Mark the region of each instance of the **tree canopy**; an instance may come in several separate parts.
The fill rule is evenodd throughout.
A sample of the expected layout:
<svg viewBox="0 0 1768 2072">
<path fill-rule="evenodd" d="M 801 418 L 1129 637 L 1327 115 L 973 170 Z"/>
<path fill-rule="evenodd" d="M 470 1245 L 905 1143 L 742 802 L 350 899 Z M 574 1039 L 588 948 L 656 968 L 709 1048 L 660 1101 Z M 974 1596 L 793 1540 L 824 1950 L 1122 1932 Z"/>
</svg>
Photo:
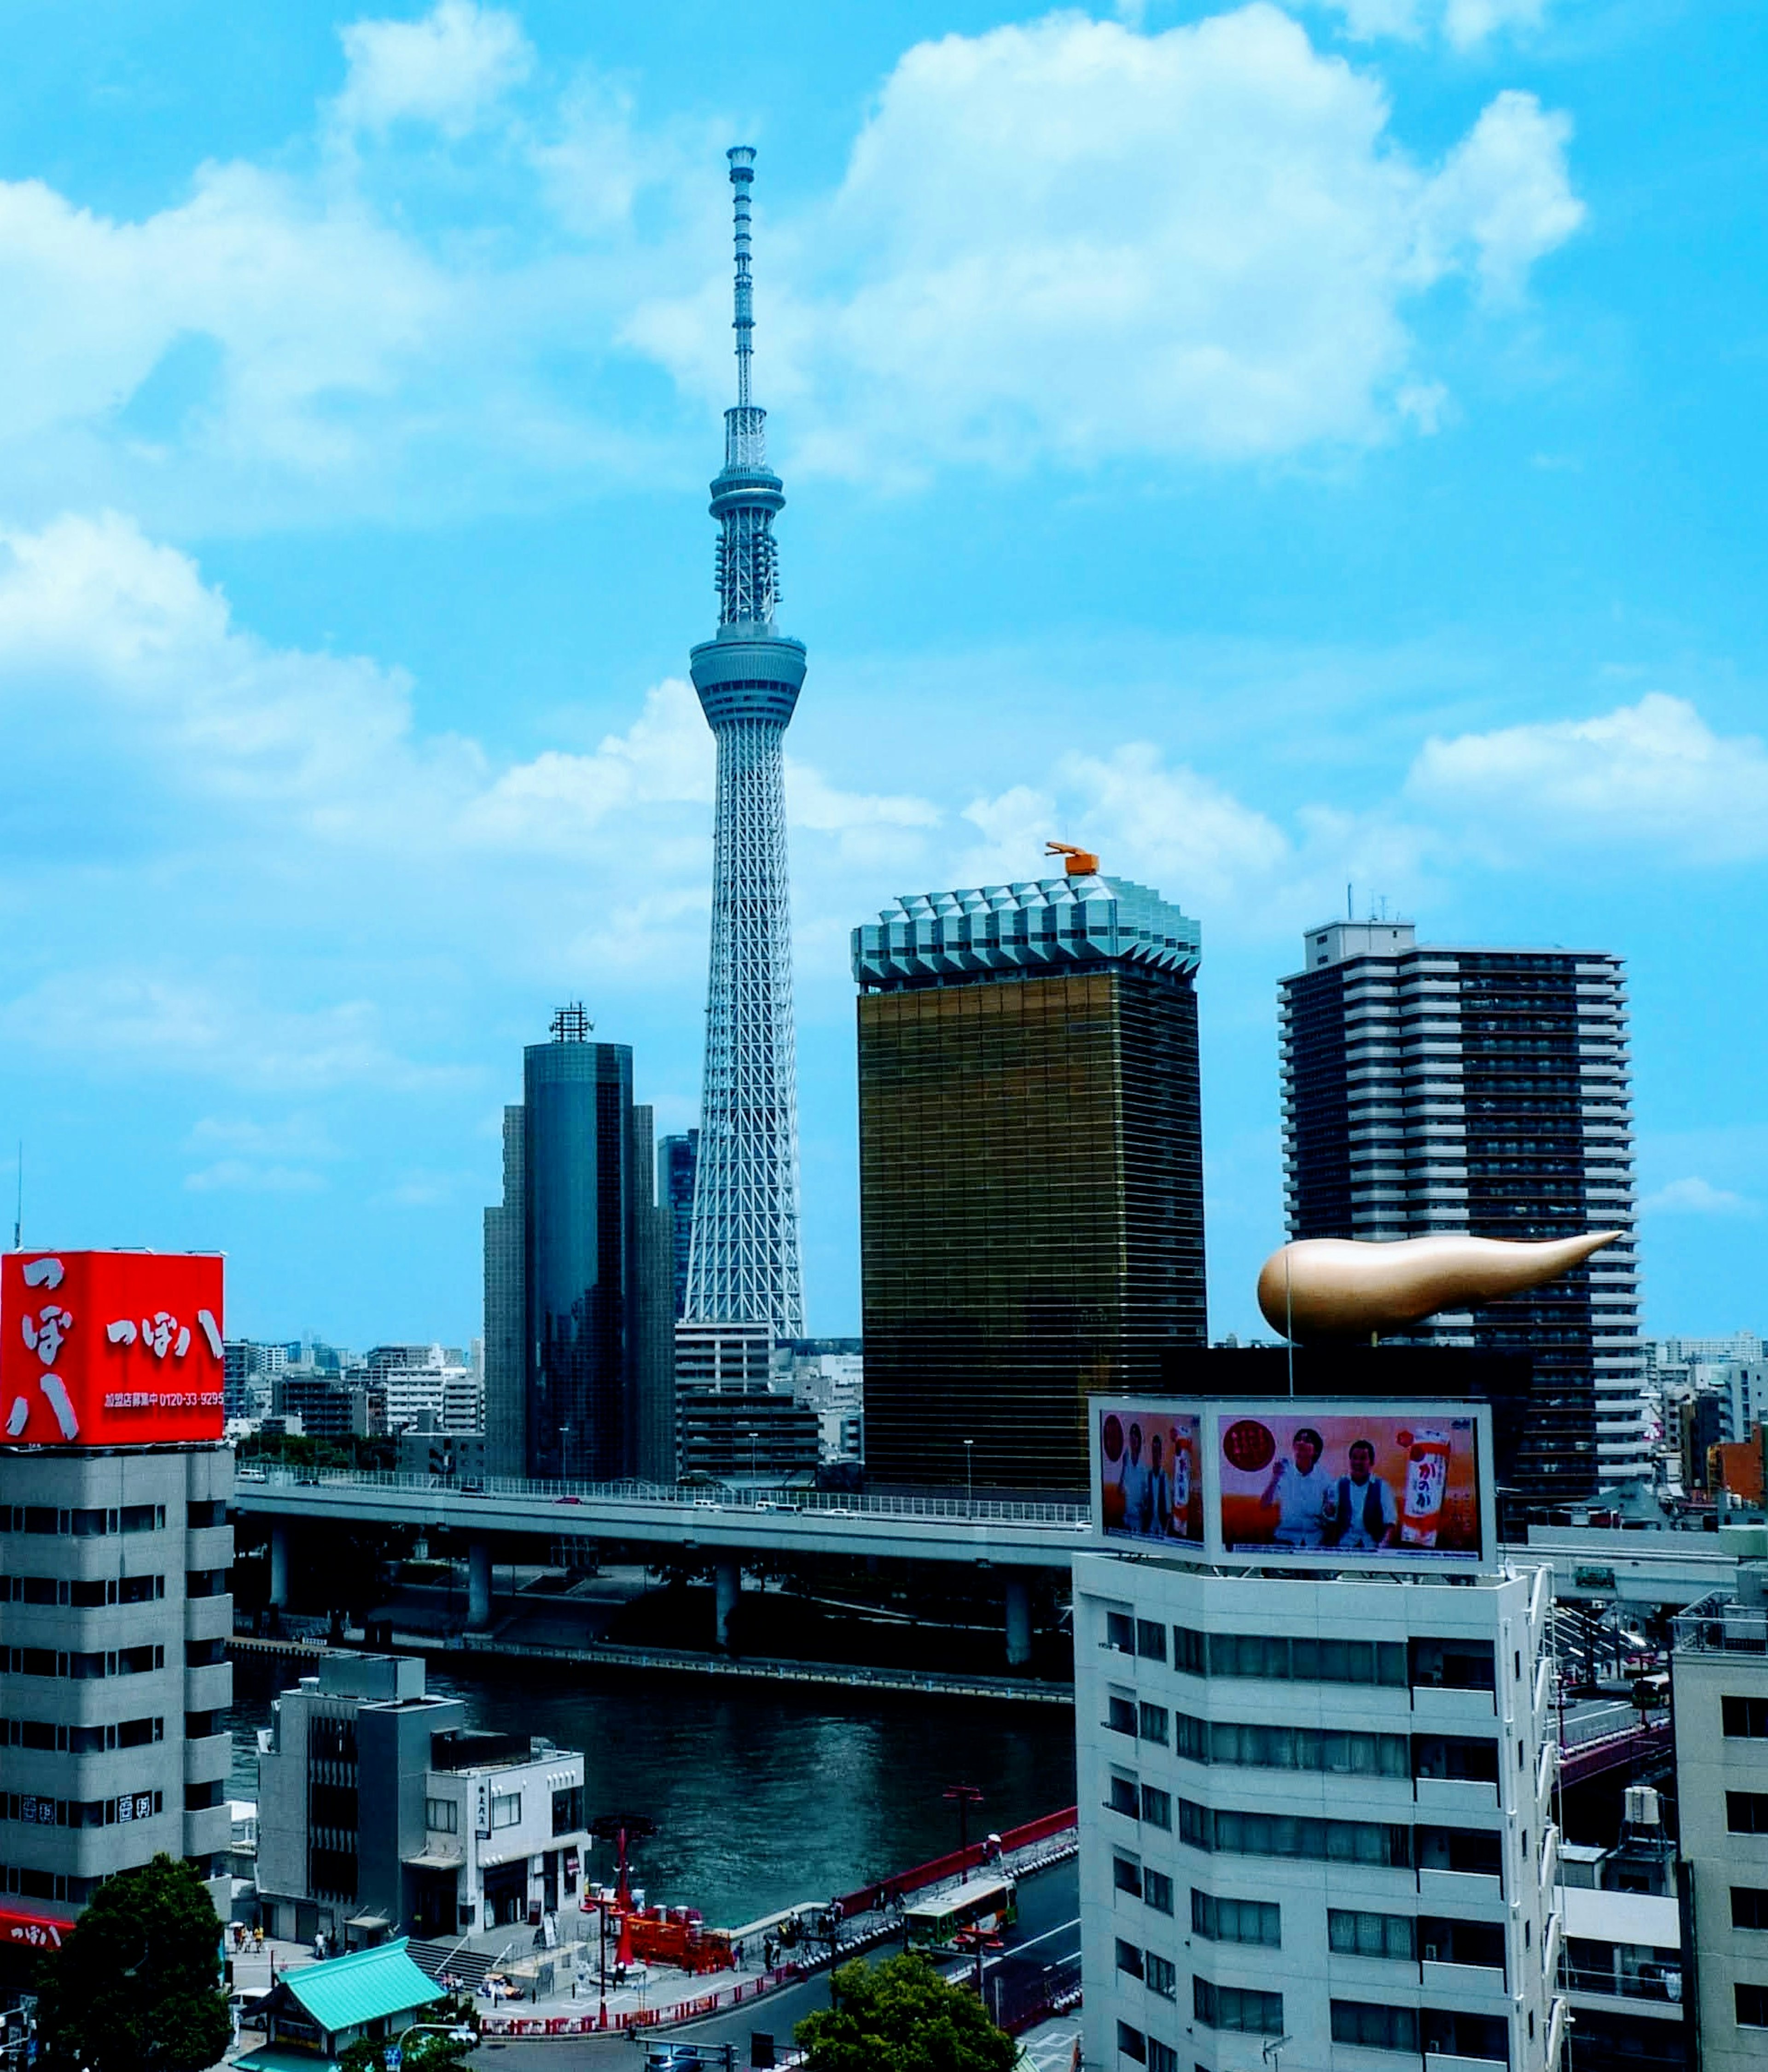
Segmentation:
<svg viewBox="0 0 1768 2072">
<path fill-rule="evenodd" d="M 202 1881 L 191 1866 L 162 1852 L 149 1864 L 106 1881 L 45 1967 L 39 1987 L 39 2033 L 52 2066 L 89 2067 L 91 2072 L 204 2072 L 224 2057 L 232 2037 L 220 1955 L 221 1924 Z"/>
<path fill-rule="evenodd" d="M 1012 2072 L 1018 2046 L 989 2019 L 972 1990 L 947 1983 L 924 1955 L 910 1952 L 875 1964 L 856 1959 L 836 1968 L 831 1980 L 832 2008 L 808 2016 L 795 2027 L 795 2038 L 807 2052 L 806 2072 Z"/>
</svg>

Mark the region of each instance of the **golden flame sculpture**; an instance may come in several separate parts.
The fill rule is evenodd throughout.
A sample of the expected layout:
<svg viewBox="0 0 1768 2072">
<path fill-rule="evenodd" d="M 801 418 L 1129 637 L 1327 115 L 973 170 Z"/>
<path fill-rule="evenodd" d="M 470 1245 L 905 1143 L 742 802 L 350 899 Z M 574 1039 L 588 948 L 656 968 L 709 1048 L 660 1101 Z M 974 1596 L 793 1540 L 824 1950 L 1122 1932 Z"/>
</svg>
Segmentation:
<svg viewBox="0 0 1768 2072">
<path fill-rule="evenodd" d="M 1388 1242 L 1322 1240 L 1293 1241 L 1270 1256 L 1258 1276 L 1257 1298 L 1265 1319 L 1293 1340 L 1359 1336 L 1397 1330 L 1445 1309 L 1480 1307 L 1504 1296 L 1539 1287 L 1555 1279 L 1622 1235 L 1611 1230 L 1539 1243 L 1507 1241 L 1456 1234 Z"/>
</svg>

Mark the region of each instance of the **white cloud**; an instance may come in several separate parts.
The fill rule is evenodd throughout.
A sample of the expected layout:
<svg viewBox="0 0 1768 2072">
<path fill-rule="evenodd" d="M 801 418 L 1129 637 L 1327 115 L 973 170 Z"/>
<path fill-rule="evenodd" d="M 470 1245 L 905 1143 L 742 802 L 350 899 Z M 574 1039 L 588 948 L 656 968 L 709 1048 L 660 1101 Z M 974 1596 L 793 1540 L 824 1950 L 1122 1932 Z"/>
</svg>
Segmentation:
<svg viewBox="0 0 1768 2072">
<path fill-rule="evenodd" d="M 1490 299 L 1512 299 L 1520 294 L 1532 266 L 1570 236 L 1583 222 L 1585 209 L 1571 190 L 1565 161 L 1572 123 L 1564 114 L 1546 113 L 1532 94 L 1507 89 L 1486 106 L 1467 138 L 1454 149 L 1433 186 L 1426 215 L 1427 236 L 1441 235 L 1446 253 L 1471 245 L 1482 290 Z M 1433 268 L 1449 262 L 1437 257 L 1428 262 Z"/>
<path fill-rule="evenodd" d="M 1760 1214 L 1759 1204 L 1741 1194 L 1715 1186 L 1699 1176 L 1689 1176 L 1671 1182 L 1644 1198 L 1640 1205 L 1641 1212 L 1728 1217 L 1752 1217 Z"/>
<path fill-rule="evenodd" d="M 1422 39 L 1429 26 L 1439 28 L 1445 39 L 1458 50 L 1471 50 L 1503 31 L 1539 28 L 1544 18 L 1547 0 L 1321 0 L 1321 4 L 1343 17 L 1347 35 L 1364 42 L 1388 36 L 1413 41 Z"/>
<path fill-rule="evenodd" d="M 1698 864 L 1745 861 L 1768 855 L 1768 823 L 1761 804 L 1768 791 L 1768 751 L 1757 736 L 1718 736 L 1688 700 L 1653 692 L 1635 703 L 1590 719 L 1552 721 L 1428 742 L 1412 766 L 1404 787 L 1409 799 L 1457 820 L 1473 841 L 1499 861 L 1569 845 L 1603 844 L 1635 852 L 1643 845 Z"/>
<path fill-rule="evenodd" d="M 277 1194 L 300 1194 L 323 1191 L 327 1185 L 323 1176 L 308 1169 L 256 1164 L 242 1159 L 223 1160 L 187 1174 L 183 1184 L 188 1192 L 239 1192 Z"/>
<path fill-rule="evenodd" d="M 432 11 L 417 22 L 365 18 L 343 28 L 339 34 L 348 63 L 347 81 L 335 107 L 339 121 L 346 127 L 379 130 L 403 120 L 433 124 L 452 137 L 463 136 L 477 126 L 509 90 L 529 77 L 535 56 L 514 14 L 466 0 L 440 0 Z"/>
<path fill-rule="evenodd" d="M 763 226 L 764 380 L 798 428 L 796 460 L 844 471 L 928 469 L 952 458 L 1018 470 L 1045 458 L 1081 466 L 1116 455 L 1242 458 L 1388 437 L 1403 415 L 1428 424 L 1441 399 L 1416 360 L 1406 310 L 1416 297 L 1457 272 L 1511 287 L 1578 221 L 1564 164 L 1568 129 L 1526 96 L 1501 95 L 1437 172 L 1414 162 L 1392 139 L 1382 81 L 1314 48 L 1301 24 L 1257 0 L 1238 10 L 1151 35 L 1071 14 L 915 45 L 897 63 L 857 142 L 840 192 L 783 232 Z M 715 281 L 693 298 L 648 304 L 625 334 L 720 399 L 729 381 Z"/>
</svg>

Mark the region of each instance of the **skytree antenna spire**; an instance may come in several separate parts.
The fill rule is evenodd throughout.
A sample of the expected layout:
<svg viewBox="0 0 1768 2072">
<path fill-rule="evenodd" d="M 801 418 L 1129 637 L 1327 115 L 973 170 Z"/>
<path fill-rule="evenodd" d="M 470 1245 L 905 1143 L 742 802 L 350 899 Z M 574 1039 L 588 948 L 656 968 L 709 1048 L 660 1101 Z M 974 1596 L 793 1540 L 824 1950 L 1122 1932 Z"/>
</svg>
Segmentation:
<svg viewBox="0 0 1768 2072">
<path fill-rule="evenodd" d="M 711 944 L 701 1120 L 685 1304 L 687 1322 L 767 1326 L 776 1338 L 803 1336 L 795 1038 L 782 743 L 806 672 L 804 644 L 777 632 L 778 557 L 771 524 L 784 503 L 782 482 L 766 465 L 764 411 L 750 401 L 753 319 L 750 206 L 754 149 L 738 146 L 727 153 L 734 194 L 738 401 L 726 413 L 725 465 L 711 485 L 711 513 L 719 525 L 714 572 L 720 608 L 716 637 L 692 649 L 691 675 L 717 748 Z"/>
</svg>

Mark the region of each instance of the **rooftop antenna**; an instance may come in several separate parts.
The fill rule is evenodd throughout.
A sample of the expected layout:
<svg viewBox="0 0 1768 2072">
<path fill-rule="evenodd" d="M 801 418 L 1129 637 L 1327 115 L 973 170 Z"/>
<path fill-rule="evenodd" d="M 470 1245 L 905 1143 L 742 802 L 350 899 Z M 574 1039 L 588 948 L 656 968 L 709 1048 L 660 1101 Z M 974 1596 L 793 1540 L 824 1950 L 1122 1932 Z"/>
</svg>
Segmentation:
<svg viewBox="0 0 1768 2072">
<path fill-rule="evenodd" d="M 549 1032 L 555 1041 L 561 1042 L 586 1042 L 594 1026 L 579 1001 L 561 1007 L 557 1010 L 549 1026 Z"/>
<path fill-rule="evenodd" d="M 738 406 L 742 409 L 750 404 L 750 359 L 754 324 L 750 263 L 750 188 L 754 177 L 754 146 L 734 146 L 726 151 L 734 193 L 735 272 L 734 325 L 738 371 Z"/>
<path fill-rule="evenodd" d="M 1347 923 L 1354 923 L 1354 912 L 1352 898 L 1353 887 L 1351 882 L 1347 881 Z"/>
<path fill-rule="evenodd" d="M 17 1190 L 13 1247 L 15 1251 L 22 1248 L 23 1160 L 23 1141 L 21 1137 L 18 1146 L 17 1168 Z"/>
</svg>

